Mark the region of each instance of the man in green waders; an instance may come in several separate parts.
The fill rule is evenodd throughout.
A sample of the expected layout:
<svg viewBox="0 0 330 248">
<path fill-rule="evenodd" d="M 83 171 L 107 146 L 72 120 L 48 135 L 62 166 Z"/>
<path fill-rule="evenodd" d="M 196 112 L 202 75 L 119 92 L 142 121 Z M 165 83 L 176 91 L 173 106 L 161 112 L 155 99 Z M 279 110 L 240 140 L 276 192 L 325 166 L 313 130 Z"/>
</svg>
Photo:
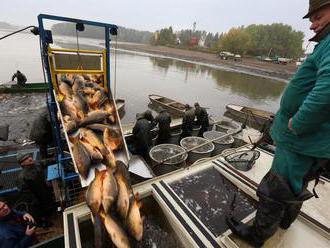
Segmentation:
<svg viewBox="0 0 330 248">
<path fill-rule="evenodd" d="M 310 41 L 318 42 L 313 52 L 300 67 L 288 85 L 282 98 L 279 111 L 276 115 L 272 129 L 272 137 L 277 145 L 275 155 L 271 169 L 262 180 L 257 191 L 259 203 L 253 226 L 249 226 L 238 221 L 231 217 L 227 217 L 227 223 L 231 230 L 240 237 L 256 247 L 262 246 L 264 242 L 274 234 L 278 228 L 287 229 L 297 217 L 303 202 L 313 196 L 306 188 L 306 184 L 320 173 L 322 167 L 330 157 L 330 0 L 310 0 L 309 13 L 303 18 L 309 18 L 312 23 L 310 29 L 317 33 Z"/>
</svg>

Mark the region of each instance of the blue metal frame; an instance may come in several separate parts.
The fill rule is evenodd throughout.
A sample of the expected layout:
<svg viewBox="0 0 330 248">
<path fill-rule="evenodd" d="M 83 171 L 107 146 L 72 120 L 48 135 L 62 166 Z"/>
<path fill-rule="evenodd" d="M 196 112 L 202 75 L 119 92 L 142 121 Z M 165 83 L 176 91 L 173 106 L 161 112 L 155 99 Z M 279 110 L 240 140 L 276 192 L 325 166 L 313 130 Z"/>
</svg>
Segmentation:
<svg viewBox="0 0 330 248">
<path fill-rule="evenodd" d="M 110 29 L 119 29 L 117 25 L 78 19 L 58 16 L 43 14 L 38 15 L 39 32 L 42 46 L 41 51 L 47 76 L 49 87 L 50 96 L 47 100 L 51 118 L 53 125 L 57 148 L 57 162 L 59 167 L 58 171 L 60 176 L 64 181 L 76 179 L 79 177 L 76 173 L 71 173 L 65 176 L 64 169 L 64 165 L 72 158 L 64 154 L 63 147 L 65 141 L 61 139 L 61 134 L 60 132 L 61 126 L 57 118 L 57 108 L 53 92 L 54 88 L 53 87 L 49 61 L 48 50 L 49 44 L 47 38 L 47 32 L 44 27 L 44 20 L 51 20 L 74 23 L 81 23 L 92 26 L 103 27 L 105 30 L 106 66 L 105 70 L 109 97 L 110 97 L 110 56 Z"/>
</svg>

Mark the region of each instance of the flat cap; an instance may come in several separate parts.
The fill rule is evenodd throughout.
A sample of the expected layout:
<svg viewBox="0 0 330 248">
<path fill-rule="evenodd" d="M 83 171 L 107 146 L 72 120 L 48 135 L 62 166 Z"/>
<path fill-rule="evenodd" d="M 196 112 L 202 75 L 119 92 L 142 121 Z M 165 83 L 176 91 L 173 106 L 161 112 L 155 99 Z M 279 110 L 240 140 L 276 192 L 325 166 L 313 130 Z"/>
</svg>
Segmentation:
<svg viewBox="0 0 330 248">
<path fill-rule="evenodd" d="M 20 163 L 29 157 L 32 157 L 33 159 L 33 154 L 30 152 L 18 152 L 16 158 L 17 156 L 17 161 Z"/>
</svg>

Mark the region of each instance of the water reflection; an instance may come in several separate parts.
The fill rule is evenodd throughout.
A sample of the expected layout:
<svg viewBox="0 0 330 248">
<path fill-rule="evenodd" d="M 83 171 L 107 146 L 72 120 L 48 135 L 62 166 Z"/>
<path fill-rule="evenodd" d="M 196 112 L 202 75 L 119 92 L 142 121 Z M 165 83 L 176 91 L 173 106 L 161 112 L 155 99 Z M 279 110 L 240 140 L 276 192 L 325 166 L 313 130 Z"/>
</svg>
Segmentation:
<svg viewBox="0 0 330 248">
<path fill-rule="evenodd" d="M 212 68 L 205 66 L 177 60 L 164 58 L 151 57 L 150 60 L 152 63 L 153 67 L 158 69 L 159 71 L 166 72 L 171 68 L 185 72 L 185 81 L 189 80 L 188 79 L 189 73 L 193 76 L 211 76 L 216 83 L 216 88 L 219 90 L 229 89 L 233 94 L 239 95 L 256 101 L 265 99 L 274 100 L 278 99 L 281 95 L 287 83 L 279 81 L 237 72 L 227 71 Z"/>
</svg>

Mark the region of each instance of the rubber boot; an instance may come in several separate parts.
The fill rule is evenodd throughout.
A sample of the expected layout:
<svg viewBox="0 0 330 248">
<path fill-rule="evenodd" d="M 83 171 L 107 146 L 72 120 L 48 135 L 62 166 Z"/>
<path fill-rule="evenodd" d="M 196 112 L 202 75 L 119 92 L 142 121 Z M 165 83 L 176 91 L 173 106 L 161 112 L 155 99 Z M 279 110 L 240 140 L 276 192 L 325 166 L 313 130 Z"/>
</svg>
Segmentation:
<svg viewBox="0 0 330 248">
<path fill-rule="evenodd" d="M 285 230 L 288 229 L 298 216 L 300 212 L 301 206 L 302 208 L 302 203 L 298 203 L 296 204 L 288 204 L 285 209 L 283 217 L 280 223 L 280 227 Z"/>
<path fill-rule="evenodd" d="M 256 215 L 254 222 L 251 226 L 245 224 L 232 218 L 227 218 L 227 223 L 230 229 L 239 237 L 255 247 L 259 247 L 263 245 L 263 243 L 275 233 L 280 223 L 283 218 L 284 212 L 284 205 L 278 202 L 264 197 L 259 197 L 259 203 Z"/>
<path fill-rule="evenodd" d="M 256 236 L 254 235 L 252 230 L 253 230 L 252 226 L 250 226 L 241 222 L 242 221 L 237 221 L 233 216 L 232 218 L 226 217 L 226 222 L 231 231 L 239 237 L 247 242 L 251 245 L 255 247 L 261 247 L 263 244 L 264 243 L 256 239 Z"/>
</svg>

